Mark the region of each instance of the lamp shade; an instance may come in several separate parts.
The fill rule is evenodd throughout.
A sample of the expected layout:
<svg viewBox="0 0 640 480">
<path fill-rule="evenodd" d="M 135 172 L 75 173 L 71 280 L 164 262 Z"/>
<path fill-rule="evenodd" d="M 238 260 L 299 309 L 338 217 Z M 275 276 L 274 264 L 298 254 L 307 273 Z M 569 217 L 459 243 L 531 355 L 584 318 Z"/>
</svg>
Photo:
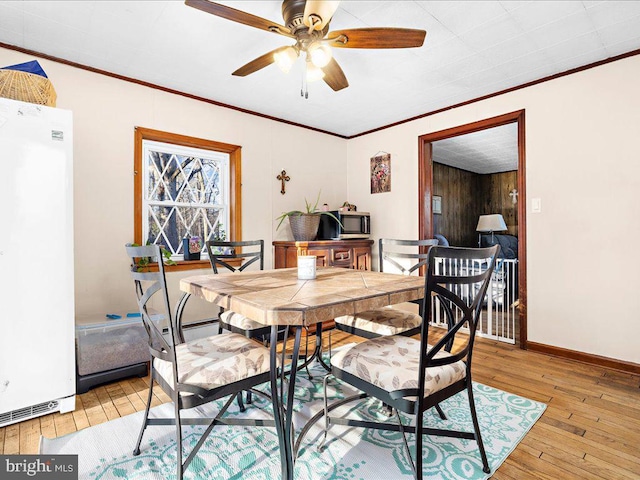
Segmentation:
<svg viewBox="0 0 640 480">
<path fill-rule="evenodd" d="M 479 232 L 486 232 L 505 231 L 508 229 L 504 220 L 503 216 L 500 214 L 491 214 L 487 215 L 480 215 L 476 230 Z"/>
</svg>

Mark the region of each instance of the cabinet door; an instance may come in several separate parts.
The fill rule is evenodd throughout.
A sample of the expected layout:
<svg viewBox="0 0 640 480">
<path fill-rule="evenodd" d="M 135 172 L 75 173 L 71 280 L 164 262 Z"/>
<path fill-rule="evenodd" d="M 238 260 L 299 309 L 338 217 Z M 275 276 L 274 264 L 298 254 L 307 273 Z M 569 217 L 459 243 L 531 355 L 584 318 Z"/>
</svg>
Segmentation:
<svg viewBox="0 0 640 480">
<path fill-rule="evenodd" d="M 354 268 L 358 270 L 371 270 L 371 248 L 361 247 L 363 248 L 353 248 L 354 261 Z"/>
<path fill-rule="evenodd" d="M 278 269 L 283 268 L 287 268 L 287 248 L 283 246 L 275 246 L 274 253 L 274 268 Z"/>
<path fill-rule="evenodd" d="M 278 269 L 283 268 L 291 268 L 297 266 L 297 258 L 298 254 L 297 250 L 295 246 L 277 246 L 275 249 L 274 268 Z"/>
<path fill-rule="evenodd" d="M 309 248 L 307 255 L 312 255 L 316 256 L 316 267 L 326 267 L 332 265 L 331 260 L 331 249 L 317 249 Z"/>
</svg>

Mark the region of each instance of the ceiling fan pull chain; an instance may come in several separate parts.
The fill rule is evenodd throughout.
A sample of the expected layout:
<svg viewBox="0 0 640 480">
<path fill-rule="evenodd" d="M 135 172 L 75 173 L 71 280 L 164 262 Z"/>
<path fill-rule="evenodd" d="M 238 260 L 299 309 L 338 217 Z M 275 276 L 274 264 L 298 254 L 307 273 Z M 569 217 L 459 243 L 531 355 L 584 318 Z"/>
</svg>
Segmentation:
<svg viewBox="0 0 640 480">
<path fill-rule="evenodd" d="M 301 96 L 305 98 L 306 99 L 308 99 L 308 83 L 306 80 L 306 74 L 307 73 L 303 72 L 301 84 Z"/>
</svg>

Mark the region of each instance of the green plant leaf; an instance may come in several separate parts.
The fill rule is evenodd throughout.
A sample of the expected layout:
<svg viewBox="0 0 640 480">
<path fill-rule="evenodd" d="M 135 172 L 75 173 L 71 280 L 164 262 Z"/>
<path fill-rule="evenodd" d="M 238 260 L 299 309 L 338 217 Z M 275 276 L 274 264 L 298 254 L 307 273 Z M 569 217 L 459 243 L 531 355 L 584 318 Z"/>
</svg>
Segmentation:
<svg viewBox="0 0 640 480">
<path fill-rule="evenodd" d="M 341 227 L 343 226 L 339 219 L 334 215 L 327 211 L 318 211 L 318 206 L 320 199 L 321 191 L 319 191 L 315 204 L 312 205 L 305 197 L 305 211 L 298 210 L 294 210 L 284 213 L 275 219 L 280 221 L 277 226 L 277 230 L 280 228 L 284 220 L 289 217 L 307 214 L 327 215 L 336 220 Z"/>
</svg>

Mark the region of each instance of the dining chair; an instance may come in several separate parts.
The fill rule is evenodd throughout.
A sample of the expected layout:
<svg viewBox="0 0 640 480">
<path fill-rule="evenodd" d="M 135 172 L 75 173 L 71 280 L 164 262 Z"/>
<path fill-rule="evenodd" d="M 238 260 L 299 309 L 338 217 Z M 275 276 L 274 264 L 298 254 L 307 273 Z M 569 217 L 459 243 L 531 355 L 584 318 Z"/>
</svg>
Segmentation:
<svg viewBox="0 0 640 480">
<path fill-rule="evenodd" d="M 207 252 L 214 274 L 218 274 L 220 269 L 225 269 L 232 272 L 240 272 L 255 264 L 260 270 L 264 270 L 264 240 L 232 241 L 209 241 L 205 242 Z M 271 326 L 262 324 L 232 310 L 225 310 L 221 308 L 219 315 L 219 331 L 220 335 L 225 330 L 242 335 L 250 339 L 257 340 L 268 346 L 270 340 Z M 241 410 L 245 410 L 242 395 L 238 394 L 238 404 Z M 278 330 L 278 338 L 286 336 L 286 326 Z M 252 398 L 250 390 L 246 396 L 246 402 L 251 404 Z"/>
<path fill-rule="evenodd" d="M 181 329 L 171 311 L 161 247 L 157 245 L 143 246 L 127 246 L 126 251 L 131 261 L 131 275 L 133 279 L 138 306 L 148 337 L 149 350 L 151 355 L 151 367 L 149 393 L 142 426 L 133 454 L 139 456 L 143 435 L 148 425 L 176 425 L 176 436 L 177 478 L 182 479 L 184 473 L 216 424 L 276 427 L 273 419 L 252 420 L 235 415 L 222 418 L 238 393 L 248 390 L 271 400 L 271 396 L 252 387 L 270 381 L 270 353 L 268 348 L 239 334 L 214 335 L 184 342 Z M 155 382 L 167 393 L 174 405 L 174 418 L 148 418 Z M 181 412 L 229 396 L 215 418 L 181 418 Z M 209 425 L 183 462 L 182 425 Z M 151 271 L 147 261 L 142 267 L 139 259 L 159 260 L 157 271 Z M 162 334 L 166 327 L 168 334 Z"/>
<path fill-rule="evenodd" d="M 499 246 L 478 249 L 435 246 L 428 251 L 425 284 L 424 305 L 420 339 L 399 335 L 385 336 L 366 340 L 336 353 L 331 357 L 331 372 L 324 378 L 324 438 L 320 448 L 325 444 L 331 424 L 399 432 L 403 435 L 405 448 L 416 480 L 422 480 L 422 457 L 423 435 L 433 435 L 476 440 L 483 472 L 490 472 L 477 417 L 471 376 L 474 339 L 483 301 L 494 267 Z M 466 390 L 473 431 L 425 427 L 423 414 L 448 398 Z M 342 404 L 371 396 L 393 407 L 397 422 L 372 420 L 365 416 L 354 418 L 351 408 L 346 416 L 331 417 L 330 413 Z M 448 328 L 445 335 L 432 346 L 429 342 L 429 322 L 435 302 L 439 302 L 447 317 Z M 332 376 L 364 392 L 329 404 L 327 398 L 327 383 Z M 458 262 L 478 262 L 483 268 L 475 270 L 447 267 Z M 414 434 L 415 448 L 412 456 L 406 436 L 407 432 Z M 478 461 L 469 451 L 467 461 Z M 468 328 L 467 334 L 459 334 L 464 325 Z M 455 424 L 459 411 L 449 420 Z M 438 409 L 441 419 L 447 419 L 442 411 Z M 404 421 L 399 412 L 406 414 Z"/>
<path fill-rule="evenodd" d="M 247 241 L 209 241 L 205 243 L 207 252 L 214 274 L 218 274 L 221 268 L 233 272 L 242 271 L 255 264 L 260 270 L 264 270 L 264 240 L 249 240 Z M 221 310 L 219 317 L 219 333 L 226 330 L 243 335 L 248 338 L 257 339 L 266 345 L 269 339 L 271 327 L 263 324 L 230 310 Z"/>
<path fill-rule="evenodd" d="M 395 308 L 390 306 L 356 313 L 352 315 L 346 315 L 335 318 L 336 329 L 365 338 L 374 338 L 387 335 L 404 335 L 411 336 L 419 333 L 422 320 L 422 315 Z M 379 243 L 379 271 L 384 273 L 386 264 L 391 265 L 395 271 L 403 275 L 418 274 L 421 267 L 426 265 L 428 253 L 423 250 L 438 245 L 438 239 L 406 240 L 380 238 Z"/>
</svg>

